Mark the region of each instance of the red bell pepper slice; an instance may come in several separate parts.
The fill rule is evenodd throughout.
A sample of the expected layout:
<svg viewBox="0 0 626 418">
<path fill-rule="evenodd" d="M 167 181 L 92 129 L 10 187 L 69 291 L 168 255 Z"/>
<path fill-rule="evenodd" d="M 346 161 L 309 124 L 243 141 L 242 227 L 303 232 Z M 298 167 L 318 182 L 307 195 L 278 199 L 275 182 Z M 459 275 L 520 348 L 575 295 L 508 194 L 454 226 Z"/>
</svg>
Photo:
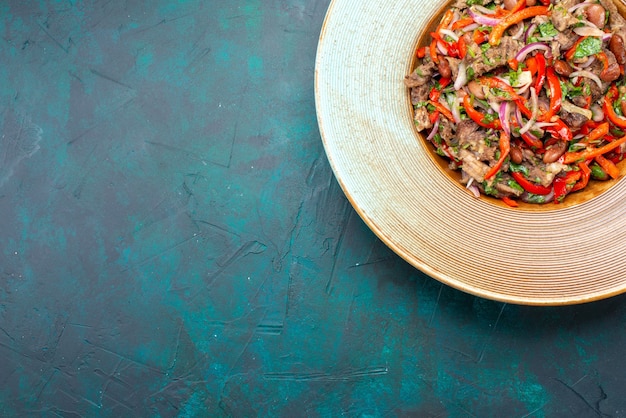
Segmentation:
<svg viewBox="0 0 626 418">
<path fill-rule="evenodd" d="M 591 171 L 588 166 L 587 162 L 581 162 L 577 164 L 580 169 L 581 174 L 581 178 L 571 190 L 571 192 L 577 191 L 582 189 L 586 187 L 590 178 L 591 174 Z"/>
<path fill-rule="evenodd" d="M 464 59 L 467 54 L 467 47 L 466 38 L 462 35 L 457 43 L 458 44 L 459 58 Z"/>
<path fill-rule="evenodd" d="M 513 14 L 525 8 L 527 3 L 526 0 L 518 0 L 518 1 L 515 6 L 511 9 L 510 14 Z"/>
<path fill-rule="evenodd" d="M 565 59 L 569 61 L 573 59 L 575 53 L 577 48 L 582 41 L 588 37 L 586 36 L 581 36 L 574 44 L 564 55 Z"/>
<path fill-rule="evenodd" d="M 611 178 L 615 179 L 619 176 L 620 172 L 616 165 L 610 160 L 601 155 L 595 156 L 595 160 L 602 168 Z"/>
<path fill-rule="evenodd" d="M 439 102 L 437 101 L 432 101 L 432 100 L 428 102 L 435 107 L 438 112 L 442 114 L 447 118 L 452 121 L 454 121 L 454 118 L 450 110 L 448 109 Z"/>
<path fill-rule="evenodd" d="M 485 42 L 488 38 L 489 32 L 486 30 L 475 29 L 472 35 L 472 41 L 478 45 L 479 45 Z"/>
<path fill-rule="evenodd" d="M 519 206 L 517 201 L 506 196 L 504 196 L 500 198 L 504 203 L 510 207 L 517 207 Z"/>
<path fill-rule="evenodd" d="M 435 39 L 433 39 L 430 44 L 429 47 L 429 51 L 431 59 L 434 63 L 439 63 L 439 61 L 437 53 L 437 40 Z"/>
<path fill-rule="evenodd" d="M 560 203 L 568 193 L 570 193 L 575 186 L 577 181 L 581 178 L 581 171 L 570 171 L 563 176 L 558 176 L 554 181 L 554 200 L 555 204 Z"/>
<path fill-rule="evenodd" d="M 470 95 L 465 95 L 463 99 L 463 105 L 466 112 L 469 117 L 476 123 L 480 126 L 490 129 L 500 129 L 500 123 L 499 119 L 495 119 L 491 122 L 486 122 L 486 116 L 482 113 L 478 111 L 473 107 Z"/>
<path fill-rule="evenodd" d="M 550 122 L 552 118 L 555 114 L 559 112 L 561 105 L 562 96 L 562 92 L 559 79 L 555 72 L 553 67 L 548 67 L 546 70 L 547 81 L 550 92 L 550 107 L 548 111 L 542 116 L 541 120 L 545 121 Z"/>
<path fill-rule="evenodd" d="M 500 169 L 505 160 L 508 156 L 510 152 L 510 139 L 508 135 L 503 131 L 502 131 L 500 135 L 499 143 L 500 153 L 500 157 L 494 166 L 493 165 L 485 175 L 485 179 L 489 179 L 495 175 Z"/>
<path fill-rule="evenodd" d="M 553 137 L 562 139 L 568 142 L 572 140 L 573 134 L 570 128 L 559 118 L 555 121 L 555 125 L 546 127 L 545 130 L 550 133 Z"/>
<path fill-rule="evenodd" d="M 537 74 L 538 68 L 537 62 L 535 56 L 531 56 L 527 58 L 525 62 L 526 66 L 531 73 L 533 77 Z"/>
<path fill-rule="evenodd" d="M 543 54 L 539 53 L 535 55 L 537 67 L 537 77 L 535 85 L 536 90 L 538 96 L 539 95 L 544 84 L 546 79 L 546 60 Z"/>
<path fill-rule="evenodd" d="M 474 20 L 470 17 L 466 17 L 468 18 L 463 18 L 458 20 L 452 24 L 451 29 L 452 30 L 454 31 L 470 25 L 474 23 Z"/>
<path fill-rule="evenodd" d="M 626 126 L 626 119 L 621 117 L 617 114 L 613 108 L 612 97 L 611 99 L 611 94 L 607 94 L 604 99 L 603 104 L 603 109 L 609 120 L 616 126 L 625 130 Z"/>
<path fill-rule="evenodd" d="M 547 6 L 531 6 L 510 14 L 505 17 L 494 27 L 489 36 L 489 43 L 494 46 L 499 44 L 502 36 L 507 28 L 517 23 L 529 18 L 540 15 L 546 15 L 551 14 Z"/>
<path fill-rule="evenodd" d="M 519 185 L 525 190 L 530 193 L 541 195 L 547 195 L 552 192 L 552 188 L 543 186 L 539 184 L 534 183 L 530 181 L 520 172 L 511 172 L 512 176 Z"/>
<path fill-rule="evenodd" d="M 577 161 L 581 160 L 585 160 L 589 159 L 594 158 L 599 155 L 603 155 L 615 149 L 624 143 L 626 143 L 626 136 L 615 140 L 601 147 L 588 149 L 582 151 L 576 152 L 568 152 L 563 155 L 559 161 L 562 159 L 562 163 L 566 164 L 570 164 Z"/>
<path fill-rule="evenodd" d="M 597 140 L 605 137 L 609 132 L 609 124 L 608 122 L 604 122 L 599 125 L 590 132 L 587 134 L 585 142 L 589 142 Z"/>
</svg>

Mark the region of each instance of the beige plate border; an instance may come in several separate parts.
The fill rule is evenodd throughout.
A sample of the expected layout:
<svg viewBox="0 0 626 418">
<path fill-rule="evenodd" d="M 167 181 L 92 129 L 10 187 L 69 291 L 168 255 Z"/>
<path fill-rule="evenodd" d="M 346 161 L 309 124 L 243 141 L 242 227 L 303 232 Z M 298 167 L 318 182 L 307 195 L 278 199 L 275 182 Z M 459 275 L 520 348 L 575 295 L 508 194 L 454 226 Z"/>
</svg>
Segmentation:
<svg viewBox="0 0 626 418">
<path fill-rule="evenodd" d="M 442 171 L 413 128 L 402 78 L 410 69 L 410 56 L 416 45 L 419 33 L 442 5 L 422 0 L 388 0 L 383 3 L 376 0 L 332 0 L 322 28 L 316 57 L 315 88 L 317 117 L 326 153 L 338 181 L 354 208 L 371 230 L 396 253 L 412 265 L 439 281 L 468 293 L 503 302 L 530 305 L 563 305 L 590 302 L 626 292 L 626 270 L 621 267 L 626 253 L 626 225 L 624 214 L 626 183 L 621 181 L 603 193 L 580 204 L 546 211 L 515 210 L 474 198 Z"/>
</svg>

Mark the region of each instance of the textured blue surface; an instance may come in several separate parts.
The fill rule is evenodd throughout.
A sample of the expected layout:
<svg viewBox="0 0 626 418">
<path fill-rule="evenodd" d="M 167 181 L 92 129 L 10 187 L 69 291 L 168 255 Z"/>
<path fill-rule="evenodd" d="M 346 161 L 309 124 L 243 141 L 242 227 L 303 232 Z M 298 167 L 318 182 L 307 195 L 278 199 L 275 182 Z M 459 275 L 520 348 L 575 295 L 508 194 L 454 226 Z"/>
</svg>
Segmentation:
<svg viewBox="0 0 626 418">
<path fill-rule="evenodd" d="M 557 308 L 528 308 L 487 301 L 445 287 L 401 261 L 368 230 L 347 202 L 329 168 L 317 129 L 313 87 L 315 49 L 328 1 L 283 0 L 253 1 L 8 1 L 0 3 L 0 416 L 341 416 L 537 416 L 626 416 L 625 297 L 587 305 Z"/>
</svg>

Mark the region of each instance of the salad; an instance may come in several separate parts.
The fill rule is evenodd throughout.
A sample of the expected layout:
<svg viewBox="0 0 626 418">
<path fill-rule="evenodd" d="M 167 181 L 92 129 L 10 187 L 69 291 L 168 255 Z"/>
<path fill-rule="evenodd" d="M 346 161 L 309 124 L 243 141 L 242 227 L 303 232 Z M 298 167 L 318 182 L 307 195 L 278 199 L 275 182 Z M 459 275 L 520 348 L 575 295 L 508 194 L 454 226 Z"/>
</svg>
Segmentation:
<svg viewBox="0 0 626 418">
<path fill-rule="evenodd" d="M 518 201 L 541 204 L 550 202 L 559 203 L 569 194 L 586 188 L 590 180 L 602 181 L 619 177 L 620 171 L 616 164 L 622 160 L 626 151 L 626 82 L 624 77 L 626 29 L 626 21 L 618 12 L 611 0 L 562 0 L 459 0 L 445 13 L 425 44 L 417 49 L 417 66 L 403 82 L 409 88 L 416 129 L 424 133 L 438 154 L 449 159 L 450 168 L 461 171 L 461 181 L 477 197 L 483 194 L 499 198 L 510 206 L 518 206 Z"/>
</svg>

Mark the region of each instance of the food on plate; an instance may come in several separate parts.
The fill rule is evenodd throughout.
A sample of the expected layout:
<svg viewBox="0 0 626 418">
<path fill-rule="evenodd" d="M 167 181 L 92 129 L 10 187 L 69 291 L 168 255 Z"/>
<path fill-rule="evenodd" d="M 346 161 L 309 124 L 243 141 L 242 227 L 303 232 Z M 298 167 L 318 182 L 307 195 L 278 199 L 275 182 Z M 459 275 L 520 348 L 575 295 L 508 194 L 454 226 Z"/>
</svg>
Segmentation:
<svg viewBox="0 0 626 418">
<path fill-rule="evenodd" d="M 410 94 L 416 128 L 433 144 L 437 153 L 450 159 L 450 168 L 461 171 L 461 181 L 477 198 L 481 193 L 498 198 L 510 206 L 517 206 L 519 201 L 534 203 L 562 202 L 568 194 L 585 189 L 590 181 L 603 181 L 621 176 L 618 164 L 626 151 L 626 83 L 623 70 L 626 60 L 626 21 L 618 12 L 611 0 L 580 1 L 576 0 L 457 0 L 453 6 L 447 9 L 436 27 L 418 49 L 416 67 L 404 80 Z"/>
</svg>

